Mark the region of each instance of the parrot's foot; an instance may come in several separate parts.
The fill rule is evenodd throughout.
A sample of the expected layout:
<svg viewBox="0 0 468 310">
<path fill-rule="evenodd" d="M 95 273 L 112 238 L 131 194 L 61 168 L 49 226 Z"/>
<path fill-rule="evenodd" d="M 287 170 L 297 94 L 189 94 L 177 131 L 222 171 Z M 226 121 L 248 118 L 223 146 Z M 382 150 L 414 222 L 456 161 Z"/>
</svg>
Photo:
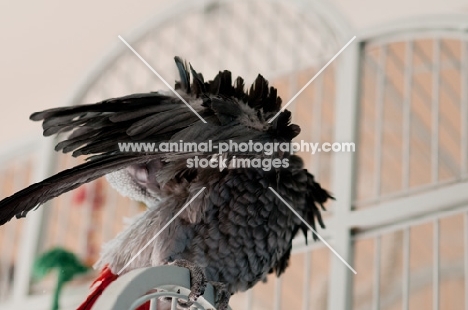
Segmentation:
<svg viewBox="0 0 468 310">
<path fill-rule="evenodd" d="M 168 264 L 186 268 L 190 271 L 190 281 L 191 285 L 190 289 L 191 291 L 188 297 L 188 301 L 186 302 L 182 301 L 178 301 L 179 306 L 185 308 L 189 308 L 200 296 L 204 294 L 205 289 L 207 282 L 206 277 L 203 270 L 198 266 L 186 260 L 182 259 L 178 259 Z"/>
<path fill-rule="evenodd" d="M 219 282 L 214 282 L 210 281 L 209 283 L 215 288 L 216 299 L 215 300 L 215 305 L 217 308 L 217 310 L 228 310 L 229 302 L 231 295 L 231 294 L 227 288 L 226 284 Z"/>
</svg>

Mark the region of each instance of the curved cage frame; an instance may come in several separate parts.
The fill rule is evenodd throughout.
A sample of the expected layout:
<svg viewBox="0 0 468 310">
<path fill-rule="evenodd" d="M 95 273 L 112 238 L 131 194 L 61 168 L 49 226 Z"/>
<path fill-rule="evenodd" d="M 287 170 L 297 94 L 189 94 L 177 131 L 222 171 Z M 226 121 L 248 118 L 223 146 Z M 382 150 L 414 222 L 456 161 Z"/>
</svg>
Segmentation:
<svg viewBox="0 0 468 310">
<path fill-rule="evenodd" d="M 466 52 L 468 44 L 466 15 L 445 15 L 402 20 L 364 31 L 359 37 L 360 45 L 356 61 L 360 63 L 356 73 L 360 82 L 356 87 L 359 91 L 355 104 L 357 115 L 354 138 L 361 143 L 354 155 L 354 170 L 350 174 L 353 193 L 350 197 L 346 223 L 350 238 L 349 245 L 349 259 L 355 258 L 362 268 L 363 254 L 372 258 L 372 286 L 365 294 L 356 277 L 353 284 L 348 286 L 346 294 L 353 297 L 355 303 L 341 303 L 343 309 L 385 308 L 399 303 L 404 310 L 413 307 L 411 295 L 429 288 L 433 290 L 428 296 L 435 310 L 441 306 L 441 292 L 443 283 L 455 278 L 450 268 L 442 263 L 441 238 L 449 233 L 463 237 L 458 245 L 463 251 L 459 257 L 464 273 L 465 293 L 468 286 L 468 219 L 466 214 L 468 203 L 466 171 L 467 149 L 468 103 L 466 95 L 468 69 Z M 394 157 L 399 158 L 401 173 L 393 173 L 383 168 L 384 154 L 388 154 L 389 132 L 400 142 Z M 422 270 L 415 270 L 411 267 L 412 253 L 417 245 L 414 240 L 415 236 L 425 236 L 419 248 L 429 245 L 432 261 L 421 263 Z M 457 129 L 452 131 L 455 142 L 450 146 L 440 139 L 447 128 L 443 123 L 449 105 L 459 113 L 460 118 L 450 125 Z M 374 124 L 372 137 L 363 137 L 363 124 Z M 418 183 L 412 170 L 425 169 L 425 179 Z M 459 84 L 457 97 L 447 84 L 449 78 Z M 391 191 L 383 192 L 388 182 L 389 172 L 393 183 L 397 184 Z M 369 87 L 365 75 L 370 71 L 375 84 Z M 389 107 L 401 114 L 391 121 Z M 431 52 L 429 56 L 423 56 L 421 45 Z M 422 144 L 427 153 L 423 155 L 418 149 Z M 363 293 L 371 303 L 362 303 Z M 373 100 L 365 99 L 371 91 Z M 362 159 L 364 154 L 371 154 L 370 158 Z M 430 92 L 423 96 L 425 86 Z M 352 280 L 342 272 L 343 279 Z M 392 124 L 398 129 L 387 129 Z M 402 96 L 394 97 L 399 90 Z M 373 149 L 363 147 L 373 144 Z M 450 174 L 450 165 L 455 165 Z M 362 179 L 354 183 L 358 176 Z M 426 80 L 419 78 L 423 74 Z M 367 175 L 363 170 L 367 166 Z"/>
</svg>

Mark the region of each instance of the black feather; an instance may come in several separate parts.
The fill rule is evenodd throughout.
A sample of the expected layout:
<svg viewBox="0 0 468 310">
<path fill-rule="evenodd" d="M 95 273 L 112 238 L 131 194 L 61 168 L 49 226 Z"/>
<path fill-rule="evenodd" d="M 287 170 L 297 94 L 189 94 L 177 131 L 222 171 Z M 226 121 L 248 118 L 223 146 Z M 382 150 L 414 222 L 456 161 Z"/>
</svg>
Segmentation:
<svg viewBox="0 0 468 310">
<path fill-rule="evenodd" d="M 176 56 L 174 58 L 179 73 L 180 81 L 176 82 L 175 89 L 181 89 L 187 93 L 190 93 L 190 73 L 187 69 L 186 65 L 180 57 Z"/>
</svg>

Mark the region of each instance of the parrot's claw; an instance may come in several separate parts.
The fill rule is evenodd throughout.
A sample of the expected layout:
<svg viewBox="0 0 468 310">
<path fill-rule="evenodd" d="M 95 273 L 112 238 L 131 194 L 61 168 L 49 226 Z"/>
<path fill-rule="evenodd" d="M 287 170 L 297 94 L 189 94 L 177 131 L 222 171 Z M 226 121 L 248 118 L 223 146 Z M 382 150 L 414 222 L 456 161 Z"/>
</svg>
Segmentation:
<svg viewBox="0 0 468 310">
<path fill-rule="evenodd" d="M 190 281 L 191 285 L 190 289 L 191 291 L 188 296 L 187 301 L 178 301 L 179 306 L 184 308 L 188 308 L 193 305 L 193 304 L 200 296 L 204 294 L 205 289 L 207 282 L 206 277 L 203 270 L 198 266 L 186 260 L 182 259 L 178 259 L 168 264 L 176 266 L 187 268 L 190 272 Z"/>
<path fill-rule="evenodd" d="M 216 298 L 215 303 L 217 308 L 215 309 L 220 310 L 228 310 L 229 304 L 229 302 L 231 294 L 227 288 L 226 284 L 219 282 L 213 282 L 209 282 L 215 289 Z"/>
</svg>

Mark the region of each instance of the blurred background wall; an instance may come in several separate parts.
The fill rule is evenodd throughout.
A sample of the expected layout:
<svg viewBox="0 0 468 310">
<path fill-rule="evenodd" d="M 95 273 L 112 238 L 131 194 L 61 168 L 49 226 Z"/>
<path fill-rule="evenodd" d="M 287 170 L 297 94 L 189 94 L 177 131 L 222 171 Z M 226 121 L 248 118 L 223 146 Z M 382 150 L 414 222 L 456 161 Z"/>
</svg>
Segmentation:
<svg viewBox="0 0 468 310">
<path fill-rule="evenodd" d="M 39 125 L 27 120 L 31 112 L 62 105 L 76 84 L 89 68 L 100 59 L 109 48 L 118 41 L 117 35 L 124 35 L 152 16 L 165 9 L 172 2 L 161 0 L 142 0 L 137 2 L 117 0 L 91 1 L 22 1 L 2 0 L 0 4 L 0 90 L 2 115 L 0 125 L 0 147 L 5 147 L 16 139 L 33 134 L 38 135 Z M 373 0 L 330 0 L 340 12 L 357 30 L 401 18 L 428 14 L 468 12 L 468 0 L 395 0 L 391 1 Z"/>
</svg>

